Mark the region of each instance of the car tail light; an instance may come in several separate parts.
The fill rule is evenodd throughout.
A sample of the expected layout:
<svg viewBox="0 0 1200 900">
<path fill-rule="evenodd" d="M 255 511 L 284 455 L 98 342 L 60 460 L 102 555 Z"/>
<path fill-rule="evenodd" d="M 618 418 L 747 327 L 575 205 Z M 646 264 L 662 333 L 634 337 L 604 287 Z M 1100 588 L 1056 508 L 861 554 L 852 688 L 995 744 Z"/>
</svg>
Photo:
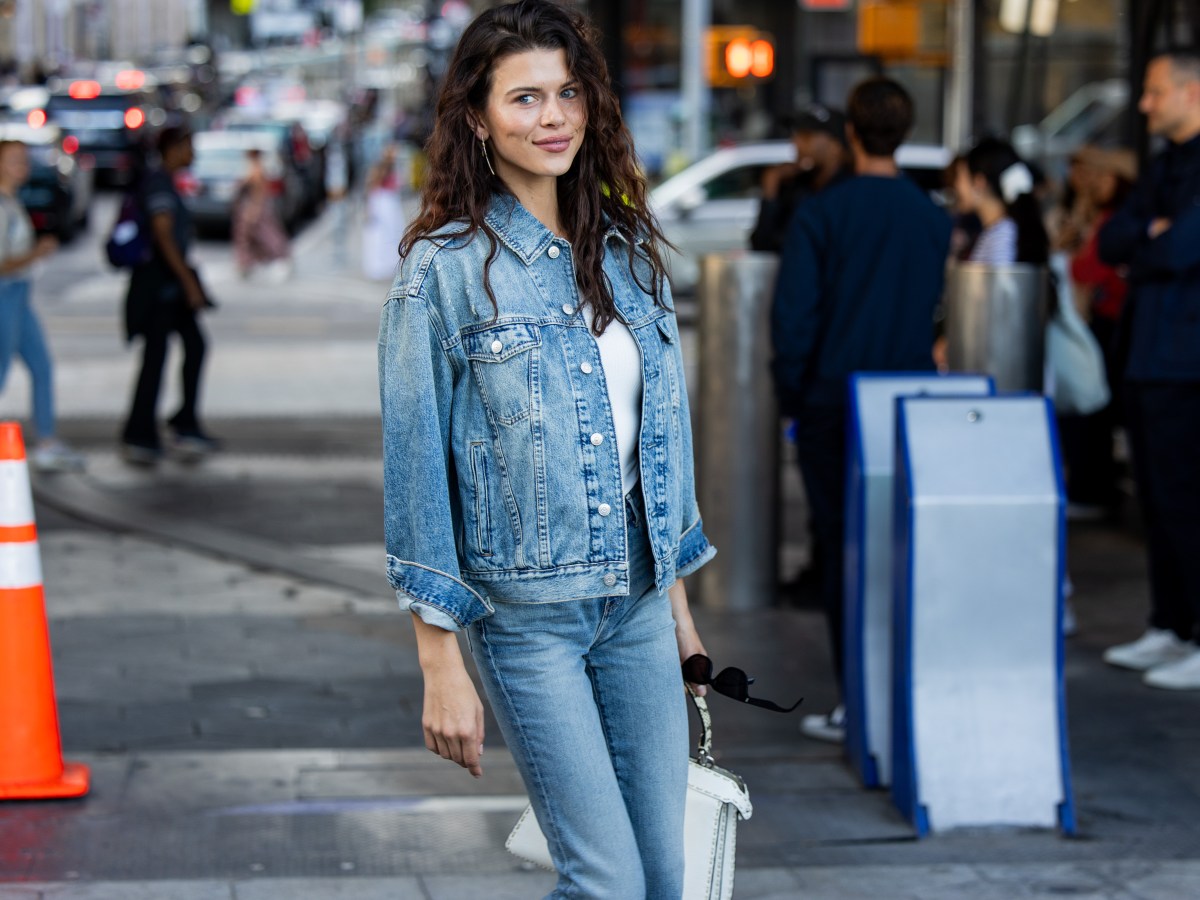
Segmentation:
<svg viewBox="0 0 1200 900">
<path fill-rule="evenodd" d="M 44 126 L 47 121 L 47 116 L 45 111 L 41 109 L 33 109 L 28 113 L 27 120 L 29 126 L 36 129 Z"/>
<path fill-rule="evenodd" d="M 73 135 L 68 135 L 62 139 L 62 150 L 69 155 L 75 154 L 79 148 L 79 139 Z"/>
<path fill-rule="evenodd" d="M 135 129 L 139 128 L 145 123 L 146 117 L 144 112 L 140 108 L 134 107 L 127 110 L 124 117 L 124 121 L 126 126 L 131 129 Z"/>
<path fill-rule="evenodd" d="M 283 179 L 276 179 L 268 182 L 272 196 L 283 196 L 285 192 L 285 185 Z"/>
<path fill-rule="evenodd" d="M 137 70 L 124 70 L 117 73 L 115 77 L 115 83 L 118 88 L 122 90 L 138 90 L 144 86 L 146 78 L 144 72 Z"/>
<path fill-rule="evenodd" d="M 101 86 L 97 81 L 89 80 L 73 81 L 68 90 L 70 98 L 79 100 L 94 99 L 100 96 L 101 90 Z"/>
</svg>

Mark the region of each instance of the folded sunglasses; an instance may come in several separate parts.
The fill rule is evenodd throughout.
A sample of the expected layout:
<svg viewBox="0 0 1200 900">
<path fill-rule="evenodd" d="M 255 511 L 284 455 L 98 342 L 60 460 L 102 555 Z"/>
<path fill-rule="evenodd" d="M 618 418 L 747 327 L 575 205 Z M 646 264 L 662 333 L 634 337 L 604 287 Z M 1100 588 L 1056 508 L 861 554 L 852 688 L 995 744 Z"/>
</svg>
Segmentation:
<svg viewBox="0 0 1200 900">
<path fill-rule="evenodd" d="M 712 661 L 706 656 L 699 653 L 688 658 L 682 665 L 684 680 L 690 684 L 711 686 L 716 692 L 736 700 L 773 711 L 787 713 L 796 709 L 803 701 L 803 697 L 790 707 L 782 707 L 772 701 L 749 697 L 749 686 L 754 683 L 754 678 L 746 674 L 743 670 L 733 667 L 726 668 L 714 676 Z"/>
</svg>

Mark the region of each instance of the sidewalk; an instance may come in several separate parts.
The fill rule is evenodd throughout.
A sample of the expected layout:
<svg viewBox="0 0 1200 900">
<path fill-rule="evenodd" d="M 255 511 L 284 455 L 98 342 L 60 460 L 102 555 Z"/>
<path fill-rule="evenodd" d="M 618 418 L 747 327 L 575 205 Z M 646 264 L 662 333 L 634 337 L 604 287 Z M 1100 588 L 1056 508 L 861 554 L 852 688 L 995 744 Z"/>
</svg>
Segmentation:
<svg viewBox="0 0 1200 900">
<path fill-rule="evenodd" d="M 397 610 L 383 574 L 382 483 L 374 378 L 374 322 L 387 287 L 321 270 L 317 242 L 283 297 L 244 284 L 215 321 L 241 341 L 217 348 L 207 402 L 229 451 L 196 468 L 169 462 L 152 472 L 126 468 L 113 455 L 113 423 L 126 397 L 126 384 L 111 395 L 121 362 L 60 354 L 60 376 L 80 391 L 63 424 L 64 436 L 89 454 L 88 473 L 34 479 L 65 756 L 92 765 L 93 791 L 84 801 L 0 804 L 0 899 L 46 897 L 76 900 L 271 900 L 321 898 L 453 900 L 542 897 L 553 876 L 522 869 L 502 845 L 526 799 L 490 714 L 482 783 L 424 750 L 420 732 L 421 689 L 411 625 Z M 860 790 L 838 748 L 803 739 L 794 716 L 780 716 L 713 698 L 717 758 L 748 781 L 756 813 L 739 827 L 737 898 L 995 899 L 1052 896 L 1162 900 L 1200 896 L 1200 695 L 1153 691 L 1099 660 L 1103 647 L 1141 632 L 1147 591 L 1141 544 L 1128 527 L 1073 526 L 1069 556 L 1081 633 L 1067 644 L 1069 744 L 1081 835 L 1069 841 L 1051 832 L 988 829 L 917 840 L 884 793 Z M 823 711 L 835 703 L 822 618 L 812 610 L 775 607 L 746 615 L 698 609 L 697 623 L 716 664 L 746 667 L 767 696 L 805 695 L 804 711 Z M 785 560 L 803 557 L 798 483 L 790 466 L 783 483 Z M 65 315 L 50 322 L 68 336 L 81 320 Z M 86 323 L 100 297 L 75 299 Z M 246 324 L 275 318 L 259 337 Z"/>
</svg>

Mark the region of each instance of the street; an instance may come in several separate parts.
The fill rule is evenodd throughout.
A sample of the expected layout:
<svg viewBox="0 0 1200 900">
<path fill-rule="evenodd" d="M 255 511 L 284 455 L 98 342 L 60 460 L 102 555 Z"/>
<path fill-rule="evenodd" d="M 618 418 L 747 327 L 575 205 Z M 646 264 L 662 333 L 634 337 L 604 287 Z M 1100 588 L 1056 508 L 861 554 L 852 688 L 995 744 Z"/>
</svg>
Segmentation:
<svg viewBox="0 0 1200 900">
<path fill-rule="evenodd" d="M 53 345 L 64 436 L 88 455 L 89 471 L 34 479 L 65 757 L 92 766 L 92 794 L 78 801 L 0 805 L 0 898 L 422 898 L 535 898 L 552 888 L 553 876 L 521 867 L 502 846 L 526 800 L 490 713 L 482 783 L 423 749 L 420 726 L 421 688 L 411 624 L 397 611 L 383 572 L 382 491 L 376 411 L 375 330 L 386 285 L 359 279 L 353 232 L 348 271 L 334 266 L 329 213 L 296 238 L 297 271 L 289 281 L 238 280 L 223 241 L 203 241 L 197 257 L 222 307 L 208 318 L 212 348 L 203 407 L 227 450 L 202 465 L 131 469 L 118 460 L 115 440 L 136 361 L 118 331 L 124 276 L 106 269 L 98 246 L 116 202 L 109 196 L 95 210 L 91 235 L 62 250 L 37 277 L 36 298 Z M 1002 828 L 918 839 L 884 793 L 861 791 L 839 748 L 800 737 L 796 719 L 713 698 L 718 761 L 746 779 L 756 811 L 738 830 L 737 898 L 1007 898 L 1066 894 L 1086 898 L 1180 898 L 1200 895 L 1200 767 L 1195 695 L 1151 691 L 1100 661 L 1101 649 L 1141 628 L 1146 582 L 1140 537 L 1128 522 L 1075 527 L 1069 551 L 1081 632 L 1067 645 L 1068 712 L 1080 837 Z M 815 610 L 780 607 L 745 614 L 699 609 L 699 629 L 716 664 L 747 667 L 766 696 L 805 695 L 804 711 L 824 711 L 835 701 L 823 621 Z M 803 556 L 799 491 L 790 459 L 784 479 L 785 559 Z M 23 415 L 28 389 L 18 366 L 0 405 L 4 415 Z M 696 366 L 694 328 L 683 334 L 689 365 Z"/>
</svg>

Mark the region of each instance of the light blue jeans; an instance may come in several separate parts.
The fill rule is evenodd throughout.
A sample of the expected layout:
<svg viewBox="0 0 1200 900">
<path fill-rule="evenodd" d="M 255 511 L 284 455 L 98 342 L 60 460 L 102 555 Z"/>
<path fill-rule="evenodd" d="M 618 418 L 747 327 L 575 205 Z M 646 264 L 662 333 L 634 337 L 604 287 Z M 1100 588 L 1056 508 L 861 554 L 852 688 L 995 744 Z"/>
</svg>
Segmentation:
<svg viewBox="0 0 1200 900">
<path fill-rule="evenodd" d="M 30 283 L 27 279 L 0 279 L 0 392 L 4 387 L 13 357 L 19 354 L 29 371 L 32 384 L 32 410 L 37 437 L 44 440 L 55 436 L 55 418 L 51 359 L 40 324 L 31 306 Z"/>
<path fill-rule="evenodd" d="M 639 486 L 626 499 L 630 557 L 630 594 L 541 604 L 494 602 L 495 612 L 469 628 L 471 647 L 487 696 L 523 779 L 560 877 L 550 898 L 594 898 L 598 900 L 681 900 L 684 867 L 683 840 L 688 748 L 687 709 L 669 598 L 656 590 Z"/>
</svg>

